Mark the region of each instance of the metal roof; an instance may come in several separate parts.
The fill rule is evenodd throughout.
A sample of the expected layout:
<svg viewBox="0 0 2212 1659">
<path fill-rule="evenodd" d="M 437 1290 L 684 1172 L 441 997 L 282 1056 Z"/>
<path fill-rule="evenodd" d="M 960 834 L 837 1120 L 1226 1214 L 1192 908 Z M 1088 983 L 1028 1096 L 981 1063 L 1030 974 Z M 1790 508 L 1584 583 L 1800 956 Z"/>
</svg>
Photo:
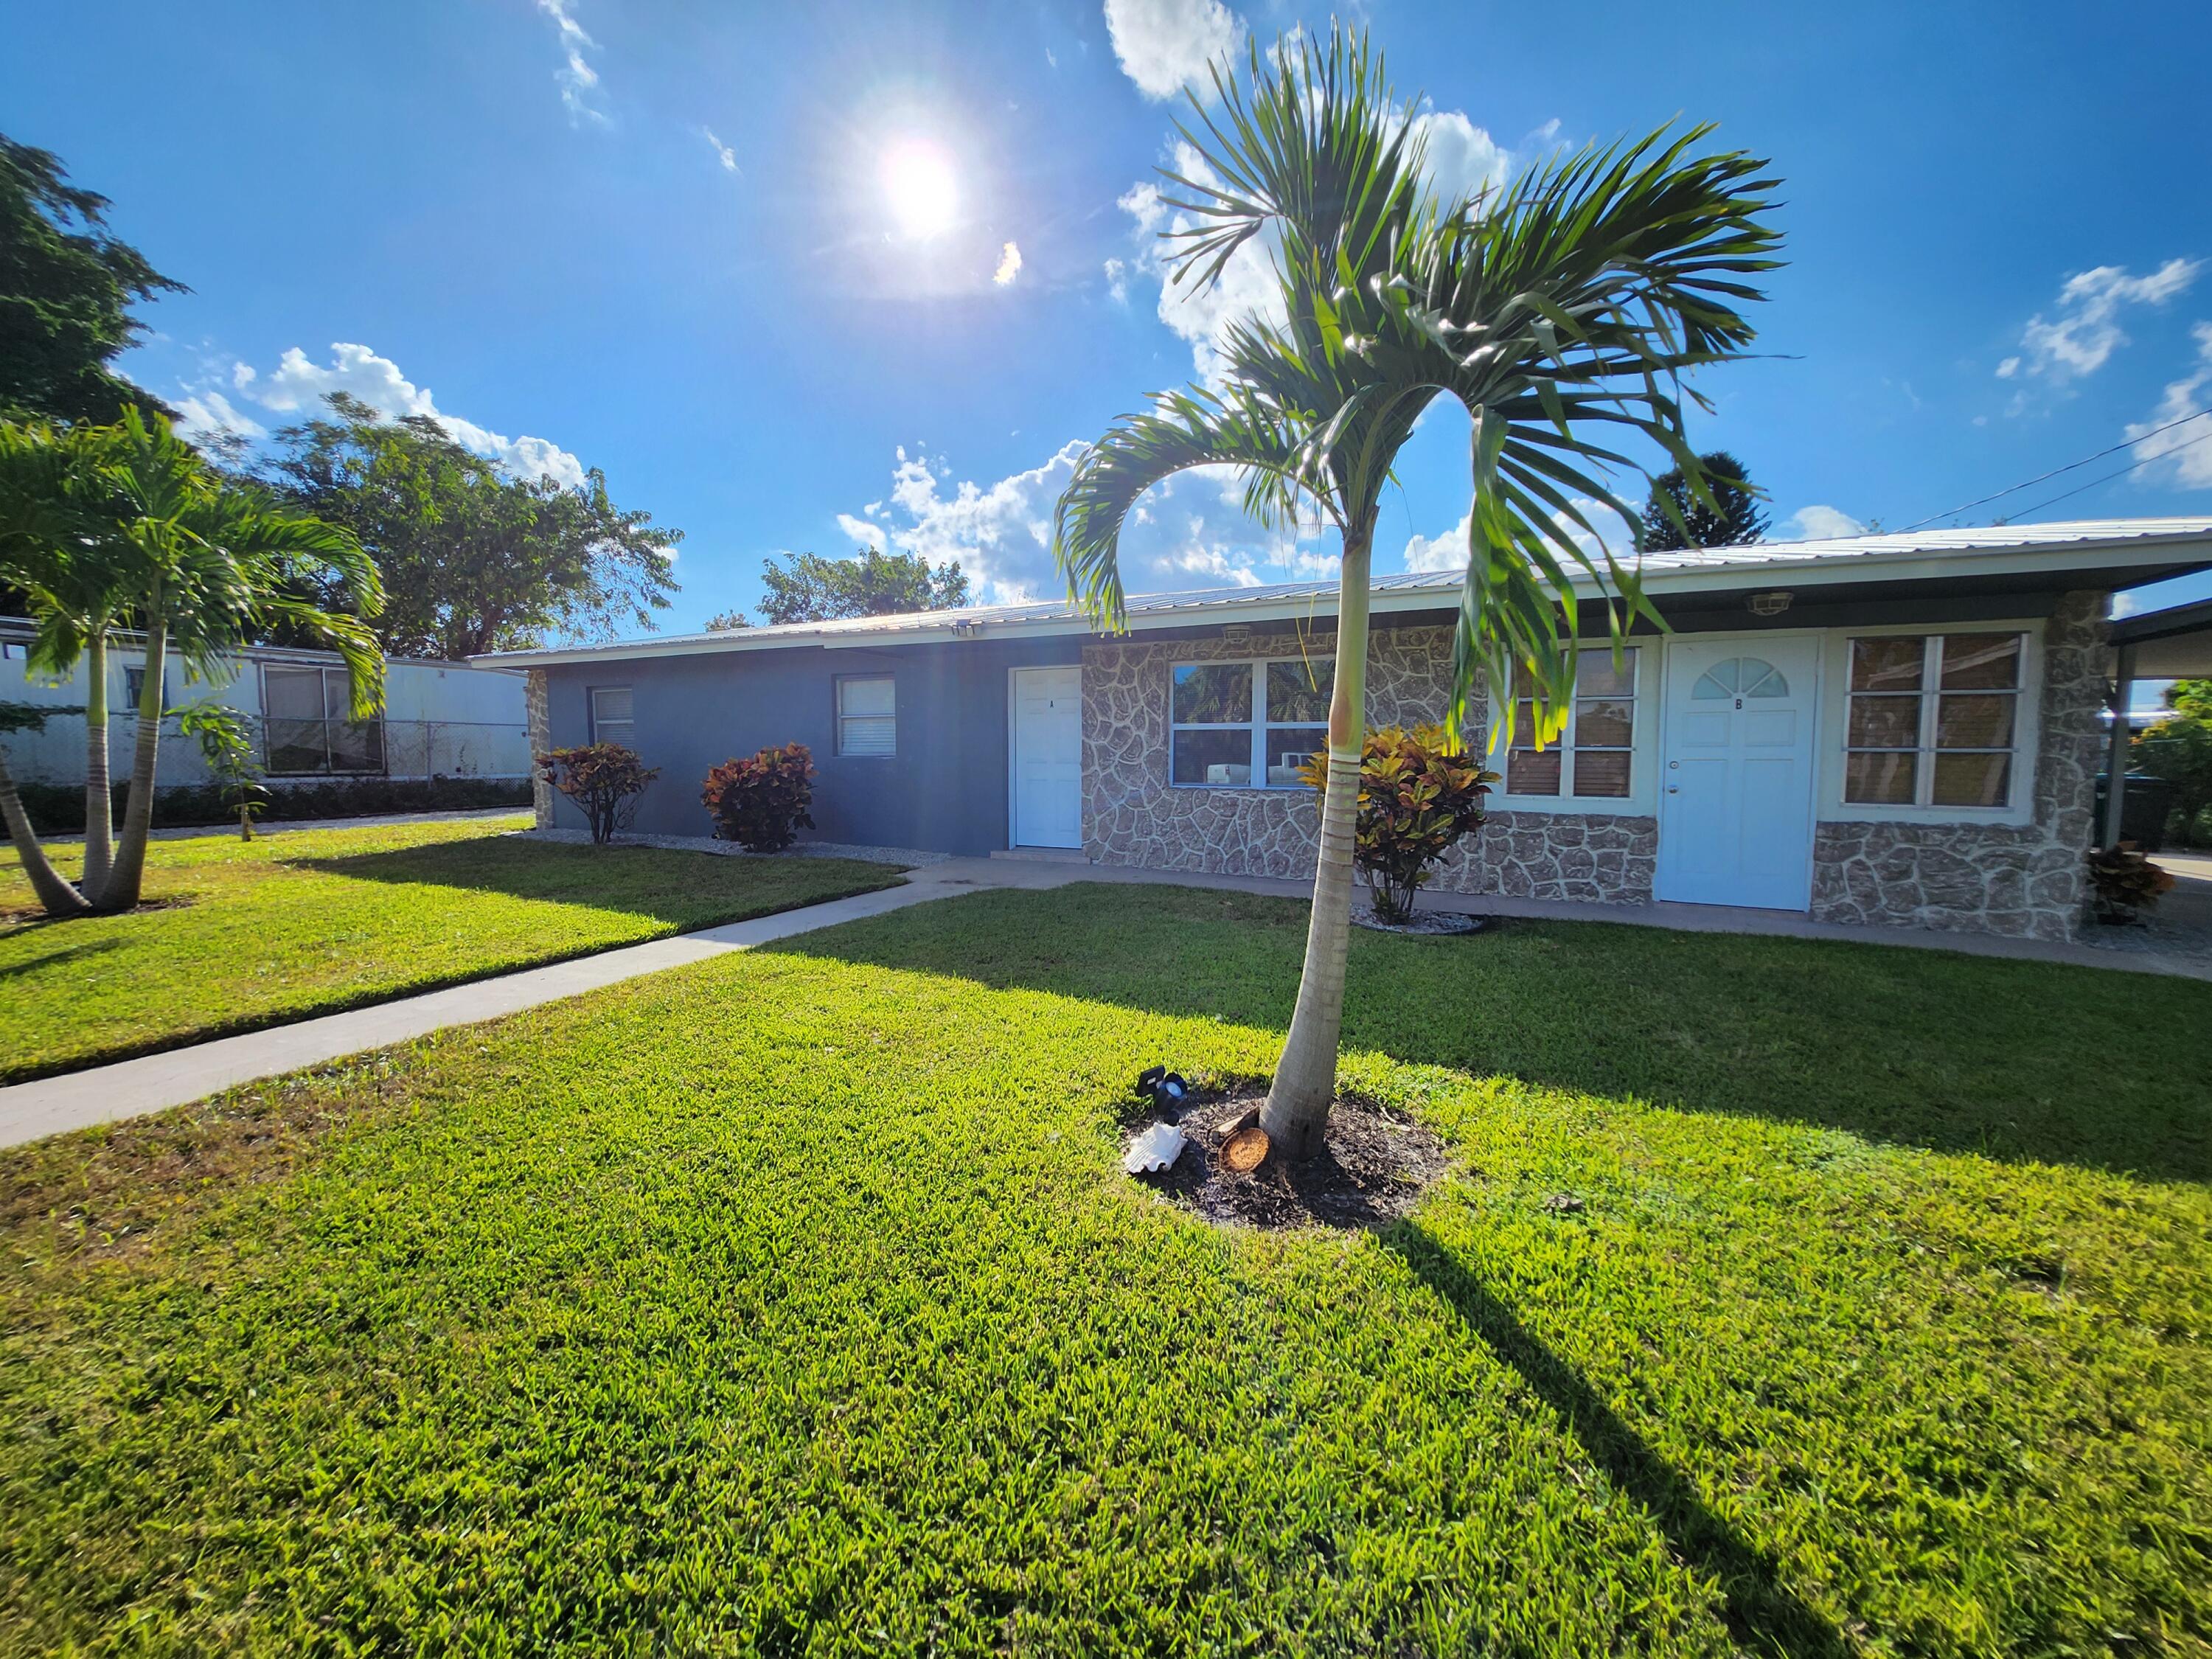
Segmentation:
<svg viewBox="0 0 2212 1659">
<path fill-rule="evenodd" d="M 2114 646 L 2133 647 L 2128 665 L 2136 678 L 2149 679 L 2212 677 L 2212 599 L 2149 612 L 2137 612 L 2113 623 L 2110 636 Z"/>
<path fill-rule="evenodd" d="M 2150 562 L 2181 567 L 2212 566 L 2212 517 L 2080 520 L 2047 524 L 1916 532 L 1646 553 L 1639 564 L 1650 595 L 1735 590 L 1771 582 L 1804 585 L 1875 579 L 1904 580 L 2126 565 L 2131 557 L 2164 546 L 2172 556 Z M 659 656 L 815 647 L 831 648 L 915 643 L 925 640 L 1092 631 L 1079 605 L 1065 599 L 854 618 L 495 653 L 471 659 L 474 663 L 511 667 Z M 1130 595 L 1126 607 L 1131 631 L 1237 621 L 1267 622 L 1334 615 L 1338 584 L 1333 580 Z M 1402 573 L 1372 579 L 1372 611 L 1377 614 L 1452 607 L 1462 582 L 1460 572 Z M 1577 592 L 1595 593 L 1597 582 L 1582 576 Z"/>
</svg>

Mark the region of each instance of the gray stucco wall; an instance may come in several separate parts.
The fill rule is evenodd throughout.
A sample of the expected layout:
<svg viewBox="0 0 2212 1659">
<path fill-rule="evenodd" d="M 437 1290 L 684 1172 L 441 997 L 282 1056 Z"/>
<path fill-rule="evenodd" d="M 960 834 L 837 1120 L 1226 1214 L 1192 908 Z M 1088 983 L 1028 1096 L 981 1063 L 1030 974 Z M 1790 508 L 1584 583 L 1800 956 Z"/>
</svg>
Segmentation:
<svg viewBox="0 0 2212 1659">
<path fill-rule="evenodd" d="M 588 742 L 590 689 L 625 684 L 632 690 L 635 727 L 631 746 L 663 773 L 641 799 L 635 829 L 644 833 L 703 836 L 712 829 L 698 793 L 710 767 L 770 745 L 798 741 L 811 748 L 817 769 L 811 840 L 978 855 L 1008 845 L 1007 675 L 1012 667 L 1078 662 L 1081 640 L 1055 638 L 1029 641 L 975 641 L 885 648 L 809 648 L 633 659 L 601 665 L 559 665 L 545 670 L 546 729 L 555 747 Z M 887 757 L 843 757 L 835 752 L 835 684 L 839 677 L 889 672 L 896 679 L 896 755 Z M 583 817 L 565 799 L 551 805 L 556 826 L 581 829 Z"/>
<path fill-rule="evenodd" d="M 1333 625 L 1319 630 L 1255 632 L 1249 638 L 1147 643 L 1098 641 L 1084 648 L 1085 845 L 1094 861 L 1166 869 L 1291 878 L 1310 878 L 1318 854 L 1317 801 L 1310 789 L 1174 788 L 1168 785 L 1169 671 L 1172 663 L 1218 658 L 1328 656 L 1334 651 Z M 1432 885 L 1445 890 L 1613 902 L 1642 902 L 1651 897 L 1656 840 L 1656 820 L 1633 815 L 1496 811 L 1438 865 Z M 1451 635 L 1447 628 L 1376 628 L 1370 636 L 1367 711 L 1370 726 L 1442 721 L 1450 679 Z M 1486 727 L 1486 695 L 1479 685 L 1469 710 L 1471 725 Z"/>
</svg>

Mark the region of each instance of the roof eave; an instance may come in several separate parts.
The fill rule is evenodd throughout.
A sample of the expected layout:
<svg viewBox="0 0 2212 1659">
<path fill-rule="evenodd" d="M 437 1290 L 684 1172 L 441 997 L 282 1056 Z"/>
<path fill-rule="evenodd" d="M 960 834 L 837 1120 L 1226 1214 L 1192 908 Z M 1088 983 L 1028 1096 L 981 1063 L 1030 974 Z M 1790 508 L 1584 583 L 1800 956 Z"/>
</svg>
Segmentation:
<svg viewBox="0 0 2212 1659">
<path fill-rule="evenodd" d="M 2096 542 L 2078 541 L 1972 553 L 1957 550 L 1735 561 L 1646 571 L 1643 588 L 1651 597 L 1846 585 L 1871 580 L 1906 582 L 1988 576 L 2087 574 L 2168 563 L 2179 570 L 2212 567 L 2212 538 L 2200 532 L 2179 532 Z M 898 629 L 732 630 L 723 634 L 475 656 L 471 664 L 510 668 L 580 665 L 618 660 L 812 647 L 828 649 L 878 649 L 963 638 L 1045 637 L 1097 633 L 1082 617 L 1066 615 L 979 620 L 949 614 Z M 1242 602 L 1231 596 L 1130 613 L 1131 633 L 1233 622 L 1248 624 L 1317 619 L 1335 614 L 1332 594 Z M 1440 583 L 1434 586 L 1376 591 L 1370 602 L 1373 613 L 1393 614 L 1455 608 L 1458 586 Z M 1595 598 L 1603 589 L 1586 576 L 1574 583 L 1577 598 Z"/>
</svg>

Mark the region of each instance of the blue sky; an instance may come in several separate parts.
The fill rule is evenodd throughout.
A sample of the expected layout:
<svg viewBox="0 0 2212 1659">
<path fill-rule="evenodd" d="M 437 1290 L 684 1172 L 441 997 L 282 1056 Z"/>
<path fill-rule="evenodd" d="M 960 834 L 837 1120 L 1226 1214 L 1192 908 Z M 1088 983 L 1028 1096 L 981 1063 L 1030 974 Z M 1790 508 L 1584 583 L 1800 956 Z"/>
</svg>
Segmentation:
<svg viewBox="0 0 2212 1659">
<path fill-rule="evenodd" d="M 672 629 L 756 602 L 762 559 L 785 549 L 843 555 L 864 539 L 963 561 L 985 598 L 1057 591 L 1041 531 L 1077 445 L 1150 392 L 1206 372 L 1211 323 L 1260 285 L 1251 268 L 1207 301 L 1163 301 L 1148 185 L 1171 150 L 1176 92 L 1221 45 L 1328 22 L 1328 9 L 1201 0 L 739 5 L 667 0 L 387 0 L 357 7 L 244 3 L 42 6 L 11 0 L 0 70 L 0 131 L 59 152 L 78 181 L 112 197 L 113 226 L 194 292 L 161 301 L 127 370 L 204 421 L 273 430 L 337 386 L 390 409 L 434 410 L 469 443 L 526 469 L 603 468 L 616 498 L 686 531 Z M 1589 5 L 1575 9 L 1373 0 L 1345 14 L 1370 27 L 1426 126 L 1443 181 L 1502 177 L 1559 146 L 1640 131 L 1676 117 L 1718 122 L 1717 142 L 1768 155 L 1784 182 L 1787 258 L 1759 319 L 1767 359 L 1711 373 L 1697 444 L 1732 448 L 1771 493 L 1778 533 L 1912 522 L 2131 438 L 2212 400 L 2212 194 L 2201 99 L 2212 15 L 2201 3 L 2142 4 L 2116 18 L 2075 4 Z M 1155 500 L 1127 550 L 1133 587 L 1282 580 L 1329 569 L 1328 539 L 1270 539 L 1243 523 L 1218 480 L 1194 477 Z M 1381 529 L 1380 568 L 1449 560 L 1466 507 L 1463 418 L 1440 410 L 1415 438 Z M 2212 513 L 2212 441 L 2022 517 Z M 2021 510 L 2211 428 L 2207 417 L 1968 515 Z"/>
</svg>

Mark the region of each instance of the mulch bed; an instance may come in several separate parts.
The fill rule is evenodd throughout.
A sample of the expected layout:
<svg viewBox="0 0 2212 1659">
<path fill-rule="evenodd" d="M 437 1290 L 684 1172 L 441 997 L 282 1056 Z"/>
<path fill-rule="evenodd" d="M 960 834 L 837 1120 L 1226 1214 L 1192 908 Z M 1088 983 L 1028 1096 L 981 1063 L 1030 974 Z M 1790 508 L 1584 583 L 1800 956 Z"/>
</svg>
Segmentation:
<svg viewBox="0 0 2212 1659">
<path fill-rule="evenodd" d="M 1172 1166 L 1133 1178 L 1214 1224 L 1276 1230 L 1315 1226 L 1377 1230 L 1408 1214 L 1424 1188 L 1446 1173 L 1449 1164 L 1442 1140 L 1427 1128 L 1364 1097 L 1340 1096 L 1331 1109 L 1322 1151 L 1310 1158 L 1290 1163 L 1276 1154 L 1248 1176 L 1232 1173 L 1217 1159 L 1224 1129 L 1265 1100 L 1264 1085 L 1244 1085 L 1219 1094 L 1198 1091 L 1177 1122 L 1188 1141 Z"/>
</svg>

